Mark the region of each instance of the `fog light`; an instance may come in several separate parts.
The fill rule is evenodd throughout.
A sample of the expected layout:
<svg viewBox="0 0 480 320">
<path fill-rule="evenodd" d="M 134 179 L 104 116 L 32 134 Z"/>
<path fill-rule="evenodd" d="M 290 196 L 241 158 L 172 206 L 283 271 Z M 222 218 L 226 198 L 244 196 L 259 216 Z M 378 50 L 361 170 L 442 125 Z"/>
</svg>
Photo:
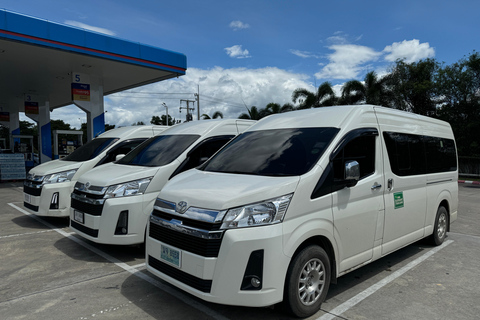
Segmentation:
<svg viewBox="0 0 480 320">
<path fill-rule="evenodd" d="M 240 290 L 257 290 L 257 291 L 262 289 L 263 272 L 264 256 L 264 250 L 256 250 L 251 253 L 246 267 L 241 286 Z"/>
<path fill-rule="evenodd" d="M 251 285 L 255 288 L 259 288 L 261 284 L 261 282 L 258 278 L 254 277 L 251 280 Z"/>
<path fill-rule="evenodd" d="M 50 205 L 50 209 L 58 209 L 59 207 L 59 192 L 54 192 L 56 193 L 53 193 Z"/>
<path fill-rule="evenodd" d="M 125 210 L 120 212 L 119 216 L 115 230 L 115 235 L 124 235 L 128 233 L 128 210 Z"/>
</svg>

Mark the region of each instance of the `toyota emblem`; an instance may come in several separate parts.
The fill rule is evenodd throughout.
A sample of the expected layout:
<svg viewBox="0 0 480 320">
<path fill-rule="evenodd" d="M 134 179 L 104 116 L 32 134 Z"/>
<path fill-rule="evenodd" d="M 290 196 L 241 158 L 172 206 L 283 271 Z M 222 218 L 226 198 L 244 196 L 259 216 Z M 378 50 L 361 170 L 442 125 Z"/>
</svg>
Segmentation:
<svg viewBox="0 0 480 320">
<path fill-rule="evenodd" d="M 186 212 L 188 206 L 187 202 L 183 201 L 181 201 L 177 204 L 176 208 L 176 212 L 182 214 Z"/>
</svg>

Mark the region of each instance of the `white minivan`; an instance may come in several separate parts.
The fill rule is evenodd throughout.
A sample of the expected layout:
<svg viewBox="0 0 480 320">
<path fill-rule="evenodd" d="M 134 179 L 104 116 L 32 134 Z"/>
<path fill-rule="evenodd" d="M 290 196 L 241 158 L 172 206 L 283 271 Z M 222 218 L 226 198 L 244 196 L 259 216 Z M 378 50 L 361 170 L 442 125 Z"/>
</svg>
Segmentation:
<svg viewBox="0 0 480 320">
<path fill-rule="evenodd" d="M 210 120 L 190 122 L 177 125 L 148 140 L 120 160 L 92 170 L 80 177 L 71 196 L 71 206 L 70 225 L 71 229 L 83 237 L 92 241 L 105 244 L 130 245 L 144 243 L 146 226 L 150 214 L 153 209 L 153 204 L 159 192 L 169 179 L 179 173 L 200 165 L 234 137 L 244 131 L 255 122 L 250 120 Z"/>
<path fill-rule="evenodd" d="M 41 216 L 69 217 L 70 213 L 70 195 L 79 176 L 97 166 L 113 161 L 126 154 L 147 139 L 160 133 L 168 128 L 167 126 L 158 126 L 147 125 L 115 128 L 103 133 L 79 148 L 64 158 L 47 162 L 33 168 L 29 172 L 24 183 L 24 206 L 30 213 Z"/>
<path fill-rule="evenodd" d="M 298 317 L 307 317 L 318 311 L 330 285 L 336 278 L 422 238 L 429 237 L 437 245 L 443 242 L 450 225 L 457 217 L 458 195 L 458 177 L 456 148 L 453 133 L 448 123 L 419 115 L 371 105 L 326 107 L 278 114 L 262 119 L 199 167 L 175 176 L 160 192 L 151 215 L 146 240 L 147 269 L 157 276 L 199 298 L 216 303 L 254 307 L 267 306 L 283 301 L 288 311 Z"/>
</svg>

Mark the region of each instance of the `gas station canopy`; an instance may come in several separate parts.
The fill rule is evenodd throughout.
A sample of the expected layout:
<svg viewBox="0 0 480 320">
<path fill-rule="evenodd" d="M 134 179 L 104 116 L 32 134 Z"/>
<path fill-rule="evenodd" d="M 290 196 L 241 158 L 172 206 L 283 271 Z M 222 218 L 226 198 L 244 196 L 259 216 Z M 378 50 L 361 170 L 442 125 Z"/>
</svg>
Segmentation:
<svg viewBox="0 0 480 320">
<path fill-rule="evenodd" d="M 24 94 L 33 94 L 47 97 L 50 103 L 50 110 L 73 103 L 70 87 L 72 80 L 71 71 L 93 74 L 102 78 L 104 95 L 186 74 L 186 57 L 182 54 L 109 36 L 15 13 L 0 9 L 0 106 L 16 99 L 24 100 Z"/>
<path fill-rule="evenodd" d="M 63 106 L 74 104 L 87 113 L 87 139 L 90 140 L 104 131 L 104 115 L 103 96 L 109 94 L 179 76 L 184 75 L 186 71 L 186 55 L 81 29 L 0 9 L 0 122 L 9 127 L 11 136 L 20 134 L 19 123 L 19 112 L 23 112 L 37 123 L 39 128 L 39 143 L 41 162 L 51 160 L 50 111 Z"/>
</svg>

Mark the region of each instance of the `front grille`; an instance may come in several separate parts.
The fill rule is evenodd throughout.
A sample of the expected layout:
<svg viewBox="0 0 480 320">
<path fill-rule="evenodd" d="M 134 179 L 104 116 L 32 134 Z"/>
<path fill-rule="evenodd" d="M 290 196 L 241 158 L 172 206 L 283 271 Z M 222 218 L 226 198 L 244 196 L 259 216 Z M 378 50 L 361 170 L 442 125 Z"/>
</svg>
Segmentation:
<svg viewBox="0 0 480 320">
<path fill-rule="evenodd" d="M 182 225 L 190 227 L 207 231 L 217 231 L 220 229 L 221 223 L 212 223 L 204 221 L 195 220 L 183 217 L 178 216 L 174 216 L 168 213 L 155 209 L 154 209 L 152 213 L 153 216 L 160 218 L 164 220 L 169 221 L 173 219 L 177 220 L 182 221 Z"/>
<path fill-rule="evenodd" d="M 148 258 L 148 264 L 152 267 L 160 272 L 185 284 L 202 292 L 210 293 L 212 284 L 212 280 L 206 280 L 193 276 L 182 271 L 174 267 L 168 265 L 149 255 Z"/>
<path fill-rule="evenodd" d="M 75 228 L 75 229 L 88 235 L 97 238 L 98 236 L 98 232 L 100 231 L 93 229 L 89 228 L 76 222 L 71 220 L 70 222 L 71 227 Z"/>
<path fill-rule="evenodd" d="M 26 202 L 24 202 L 24 207 L 36 212 L 38 212 L 39 208 L 40 207 L 36 206 L 30 204 Z"/>
<path fill-rule="evenodd" d="M 201 238 L 166 228 L 151 222 L 150 223 L 150 227 L 149 236 L 152 238 L 180 249 L 205 257 L 218 257 L 219 251 L 221 246 L 222 238 L 216 239 L 209 239 Z"/>
<path fill-rule="evenodd" d="M 42 188 L 35 188 L 25 185 L 24 186 L 23 190 L 24 192 L 25 193 L 34 196 L 40 196 L 42 191 Z"/>
<path fill-rule="evenodd" d="M 85 213 L 96 216 L 101 216 L 103 209 L 103 204 L 101 205 L 96 205 L 80 201 L 76 199 L 72 198 L 71 199 L 71 206 L 72 208 Z"/>
</svg>

